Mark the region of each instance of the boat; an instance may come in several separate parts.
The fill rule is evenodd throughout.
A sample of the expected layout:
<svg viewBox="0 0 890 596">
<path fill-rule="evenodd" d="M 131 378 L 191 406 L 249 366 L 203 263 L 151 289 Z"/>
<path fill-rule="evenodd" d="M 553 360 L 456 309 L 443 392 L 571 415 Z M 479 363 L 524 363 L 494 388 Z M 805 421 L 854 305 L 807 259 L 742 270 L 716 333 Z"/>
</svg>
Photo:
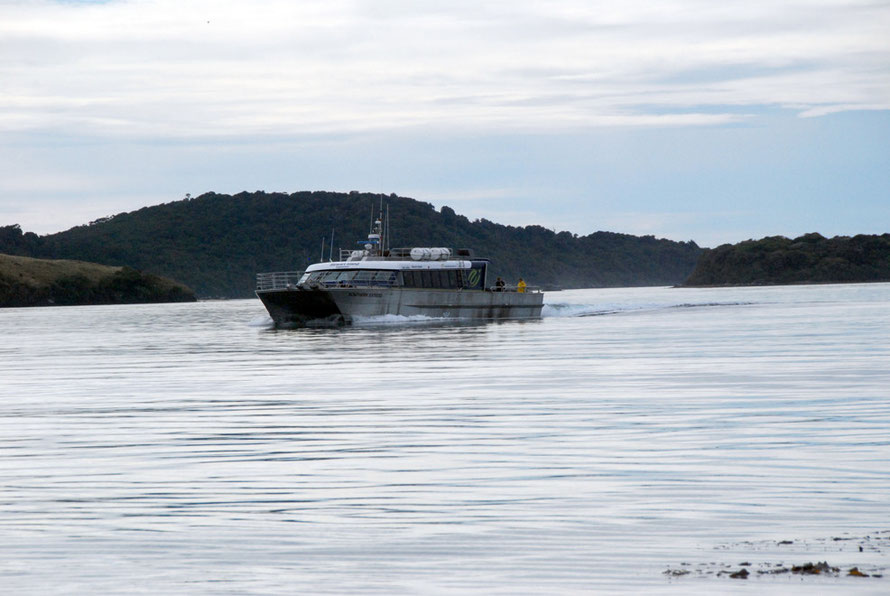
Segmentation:
<svg viewBox="0 0 890 596">
<path fill-rule="evenodd" d="M 359 250 L 339 250 L 338 261 L 331 256 L 300 271 L 258 273 L 256 293 L 278 328 L 351 325 L 359 317 L 377 317 L 389 315 L 473 321 L 540 318 L 544 293 L 538 288 L 523 285 L 507 286 L 499 278 L 495 284 L 489 284 L 490 259 L 475 257 L 472 250 L 437 247 L 387 248 L 382 209 L 380 215 L 372 224 L 370 233 Z"/>
</svg>

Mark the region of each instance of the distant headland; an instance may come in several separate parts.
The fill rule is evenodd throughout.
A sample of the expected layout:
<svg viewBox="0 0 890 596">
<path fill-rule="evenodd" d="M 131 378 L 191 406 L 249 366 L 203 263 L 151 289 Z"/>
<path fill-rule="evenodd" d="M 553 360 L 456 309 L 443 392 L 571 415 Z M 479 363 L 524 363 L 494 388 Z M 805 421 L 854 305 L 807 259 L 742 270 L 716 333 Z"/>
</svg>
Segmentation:
<svg viewBox="0 0 890 596">
<path fill-rule="evenodd" d="M 196 301 L 194 293 L 183 285 L 161 277 L 143 273 L 129 267 L 112 267 L 79 261 L 61 260 L 48 260 L 0 254 L 0 307 L 103 304 L 122 304 Z"/>
<path fill-rule="evenodd" d="M 728 244 L 705 250 L 692 273 L 683 285 L 693 286 L 776 285 L 814 283 L 846 283 L 890 281 L 890 234 L 826 238 L 814 232 L 793 239 L 777 236 L 747 241 L 732 245 Z"/>
</svg>

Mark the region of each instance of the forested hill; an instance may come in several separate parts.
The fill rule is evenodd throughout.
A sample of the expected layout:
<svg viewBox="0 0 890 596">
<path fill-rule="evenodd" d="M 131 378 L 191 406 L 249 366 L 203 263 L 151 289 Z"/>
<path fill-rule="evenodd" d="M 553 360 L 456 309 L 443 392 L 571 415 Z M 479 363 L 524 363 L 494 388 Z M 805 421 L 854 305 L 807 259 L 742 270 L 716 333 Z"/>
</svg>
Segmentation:
<svg viewBox="0 0 890 596">
<path fill-rule="evenodd" d="M 245 192 L 232 196 L 213 193 L 116 215 L 62 232 L 41 237 L 21 231 L 17 225 L 0 227 L 0 252 L 43 258 L 84 260 L 111 265 L 124 265 L 178 280 L 195 289 L 199 297 L 252 297 L 256 272 L 302 269 L 320 258 L 322 238 L 329 244 L 333 229 L 335 247 L 352 249 L 368 235 L 372 212 L 377 215 L 381 194 L 316 192 L 279 193 Z M 692 270 L 702 250 L 694 243 L 602 232 L 580 237 L 567 232 L 557 233 L 539 226 L 516 227 L 500 225 L 484 219 L 472 221 L 444 206 L 438 213 L 432 205 L 396 195 L 383 197 L 390 213 L 390 246 L 440 246 L 474 249 L 476 255 L 493 259 L 492 273 L 515 281 L 521 275 L 532 285 L 556 285 L 566 288 L 616 286 L 671 285 L 683 282 Z"/>
<path fill-rule="evenodd" d="M 726 244 L 705 252 L 695 269 L 685 284 L 689 286 L 756 285 L 890 281 L 890 234 L 826 238 L 815 232 L 793 239 L 779 236 L 747 241 L 732 245 Z"/>
</svg>

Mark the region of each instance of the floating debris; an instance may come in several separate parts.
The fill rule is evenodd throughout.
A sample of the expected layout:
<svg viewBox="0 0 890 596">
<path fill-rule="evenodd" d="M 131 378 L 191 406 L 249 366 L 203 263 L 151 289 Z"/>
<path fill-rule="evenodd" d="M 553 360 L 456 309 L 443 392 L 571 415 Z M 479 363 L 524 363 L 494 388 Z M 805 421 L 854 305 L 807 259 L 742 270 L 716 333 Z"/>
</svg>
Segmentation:
<svg viewBox="0 0 890 596">
<path fill-rule="evenodd" d="M 827 560 L 826 562 L 808 563 L 801 566 L 792 566 L 791 572 L 797 574 L 811 575 L 828 574 L 835 574 L 839 573 L 840 569 L 836 567 L 832 567 L 828 565 Z"/>
<path fill-rule="evenodd" d="M 808 562 L 802 565 L 770 567 L 770 563 L 760 563 L 755 571 L 758 576 L 764 576 L 790 574 L 805 576 L 821 576 L 840 577 L 841 569 L 831 565 L 826 561 L 820 562 Z M 677 578 L 689 575 L 696 574 L 700 576 L 713 575 L 720 577 L 726 576 L 733 579 L 747 579 L 753 574 L 746 567 L 733 571 L 731 567 L 725 564 L 710 563 L 704 565 L 697 569 L 678 569 L 670 568 L 664 571 L 664 575 L 673 578 Z M 872 578 L 882 578 L 883 574 L 874 572 L 866 573 L 857 567 L 850 567 L 845 576 Z M 716 565 L 720 565 L 725 568 L 715 572 L 713 569 L 705 569 Z"/>
<path fill-rule="evenodd" d="M 734 579 L 757 579 L 764 581 L 771 577 L 777 579 L 783 575 L 809 576 L 843 578 L 861 578 L 880 579 L 884 577 L 886 567 L 860 563 L 854 566 L 850 558 L 859 553 L 886 554 L 890 549 L 890 531 L 881 530 L 868 535 L 852 536 L 847 534 L 818 538 L 753 541 L 743 541 L 713 546 L 714 550 L 744 553 L 748 556 L 753 551 L 782 552 L 782 560 L 760 561 L 739 558 L 742 562 L 735 565 L 723 562 L 682 563 L 682 568 L 669 569 L 663 574 L 669 578 L 692 577 L 726 577 Z M 846 553 L 843 557 L 849 557 L 838 566 L 830 564 L 827 560 L 797 564 L 787 560 L 792 557 L 797 558 L 810 554 L 826 552 Z"/>
<path fill-rule="evenodd" d="M 788 573 L 792 570 L 783 566 L 779 566 L 775 568 L 767 570 L 759 570 L 758 573 L 761 574 L 781 574 Z"/>
</svg>

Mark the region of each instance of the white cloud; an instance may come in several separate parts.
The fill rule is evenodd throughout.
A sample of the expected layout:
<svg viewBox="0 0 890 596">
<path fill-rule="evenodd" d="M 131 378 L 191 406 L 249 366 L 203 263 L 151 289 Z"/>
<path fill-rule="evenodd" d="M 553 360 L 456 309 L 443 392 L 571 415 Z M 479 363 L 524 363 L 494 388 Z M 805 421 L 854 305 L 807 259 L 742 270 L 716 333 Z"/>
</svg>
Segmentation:
<svg viewBox="0 0 890 596">
<path fill-rule="evenodd" d="M 18 194 L 35 194 L 48 195 L 73 191 L 80 192 L 94 192 L 100 190 L 106 181 L 98 179 L 92 175 L 82 175 L 74 173 L 50 172 L 21 172 L 21 164 L 13 164 L 13 167 L 6 167 L 0 168 L 0 195 L 7 197 Z"/>
<path fill-rule="evenodd" d="M 866 106 L 890 110 L 890 8 L 881 4 L 836 1 L 719 3 L 681 0 L 666 3 L 557 1 L 439 2 L 330 0 L 324 3 L 285 0 L 217 1 L 134 0 L 104 3 L 0 2 L 0 127 L 4 130 L 42 129 L 78 133 L 175 137 L 259 134 L 296 134 L 426 127 L 473 130 L 548 130 L 596 126 L 698 125 L 741 119 L 738 107 L 753 111 L 763 106 L 794 106 L 807 115 Z"/>
<path fill-rule="evenodd" d="M 97 197 L 92 194 L 88 200 L 73 200 L 67 194 L 59 198 L 43 198 L 39 202 L 32 199 L 4 200 L 0 205 L 0 225 L 21 224 L 23 232 L 32 232 L 40 235 L 53 233 L 118 213 L 135 210 L 147 204 L 158 204 L 171 199 L 168 195 L 129 195 L 123 204 L 119 197 Z"/>
</svg>

